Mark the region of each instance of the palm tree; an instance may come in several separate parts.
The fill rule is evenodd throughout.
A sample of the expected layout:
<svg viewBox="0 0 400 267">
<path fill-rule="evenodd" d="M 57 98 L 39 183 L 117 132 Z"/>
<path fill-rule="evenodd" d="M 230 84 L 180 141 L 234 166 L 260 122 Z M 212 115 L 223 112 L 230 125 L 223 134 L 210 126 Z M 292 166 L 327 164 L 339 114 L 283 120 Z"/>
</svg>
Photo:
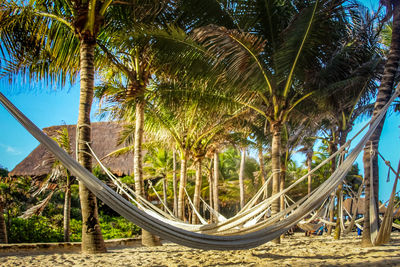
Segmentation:
<svg viewBox="0 0 400 267">
<path fill-rule="evenodd" d="M 240 199 L 240 209 L 242 209 L 244 207 L 245 203 L 245 193 L 244 182 L 244 178 L 245 172 L 244 174 L 245 169 L 246 151 L 245 147 L 244 149 L 243 147 L 241 150 L 240 148 L 241 154 L 240 152 L 241 156 L 239 172 L 239 181 Z"/>
<path fill-rule="evenodd" d="M 184 218 L 184 190 L 187 180 L 186 175 L 189 156 L 191 155 L 197 164 L 195 195 L 194 200 L 195 208 L 198 209 L 200 205 L 201 177 L 201 162 L 207 153 L 214 141 L 219 139 L 221 135 L 229 130 L 235 119 L 241 115 L 242 109 L 234 110 L 238 106 L 230 102 L 231 97 L 224 92 L 201 81 L 187 82 L 171 82 L 157 85 L 156 91 L 154 100 L 148 102 L 149 108 L 149 113 L 148 120 L 154 133 L 157 133 L 162 138 L 172 139 L 180 151 L 181 159 L 181 171 L 179 187 L 178 204 L 178 217 Z"/>
<path fill-rule="evenodd" d="M 393 18 L 391 41 L 382 77 L 373 111 L 373 115 L 377 114 L 387 102 L 390 98 L 393 92 L 394 82 L 400 60 L 400 1 L 390 0 L 386 1 L 380 1 L 387 9 L 386 19 Z M 371 199 L 370 192 L 371 188 L 370 181 L 370 177 L 373 177 L 375 195 L 373 196 L 378 208 L 378 187 L 379 183 L 378 162 L 378 157 L 376 152 L 371 155 L 371 151 L 378 152 L 378 146 L 385 119 L 383 119 L 374 132 L 364 149 L 363 163 L 364 165 L 365 193 L 365 200 L 364 226 L 362 241 L 362 246 L 372 246 L 372 243 L 370 235 L 370 219 L 369 221 L 370 208 L 368 199 Z M 373 172 L 371 174 L 371 163 Z"/>
<path fill-rule="evenodd" d="M 78 161 L 87 169 L 91 169 L 91 157 L 86 143 L 90 141 L 90 113 L 93 96 L 94 78 L 94 55 L 97 36 L 104 22 L 105 14 L 109 7 L 112 1 L 91 0 L 89 1 L 30 1 L 22 6 L 17 6 L 13 3 L 9 3 L 17 15 L 11 16 L 17 19 L 22 17 L 27 21 L 40 21 L 41 24 L 40 31 L 32 32 L 28 35 L 36 34 L 38 43 L 46 48 L 51 47 L 51 51 L 56 61 L 53 65 L 61 68 L 58 71 L 44 66 L 49 72 L 53 71 L 57 73 L 71 70 L 65 65 L 71 62 L 70 57 L 78 51 L 80 56 L 78 71 L 80 71 L 80 100 L 77 126 L 79 139 Z M 97 202 L 95 196 L 80 182 L 80 198 L 82 213 L 83 224 L 82 231 L 82 251 L 89 253 L 105 252 L 106 250 L 100 228 L 97 211 Z M 14 20 L 15 25 L 22 22 Z M 56 58 L 57 55 L 62 57 Z M 47 38 L 40 38 L 43 36 Z"/>
<path fill-rule="evenodd" d="M 204 27 L 195 31 L 195 38 L 206 46 L 218 59 L 218 64 L 225 64 L 232 84 L 240 88 L 247 88 L 247 100 L 254 100 L 250 103 L 244 103 L 259 113 L 265 118 L 272 134 L 271 150 L 272 162 L 272 169 L 277 170 L 281 169 L 281 136 L 283 124 L 287 121 L 292 110 L 300 103 L 312 94 L 313 88 L 307 86 L 308 79 L 322 67 L 328 55 L 334 51 L 338 41 L 343 33 L 345 25 L 342 1 L 331 1 L 313 1 L 306 4 L 302 1 L 292 1 L 290 5 L 283 5 L 278 1 L 269 1 L 261 5 L 256 1 L 248 1 L 229 10 L 237 23 L 239 30 L 232 30 L 215 26 Z M 273 172 L 273 195 L 279 192 L 280 172 Z M 276 214 L 279 210 L 279 199 L 272 204 L 272 212 Z M 331 32 L 328 38 L 322 37 L 321 33 Z"/>
<path fill-rule="evenodd" d="M 6 7 L 1 15 L 9 15 L 3 27 L 5 29 L 13 28 L 22 31 L 23 41 L 29 40 L 29 43 L 21 42 L 21 37 L 2 29 L 2 45 L 7 47 L 7 52 L 14 55 L 15 62 L 11 62 L 8 69 L 17 70 L 23 69 L 36 74 L 37 79 L 45 78 L 54 79 L 60 77 L 63 82 L 67 73 L 73 75 L 80 71 L 80 85 L 81 89 L 78 121 L 77 125 L 79 141 L 78 161 L 87 168 L 91 170 L 91 159 L 86 143 L 90 142 L 90 114 L 93 95 L 94 82 L 95 50 L 98 36 L 110 36 L 121 24 L 120 14 L 128 10 L 137 17 L 145 17 L 149 18 L 161 8 L 167 5 L 169 1 L 142 1 L 84 0 L 75 1 L 65 0 L 51 1 L 30 1 L 25 5 L 19 6 L 12 2 L 8 3 L 4 1 Z M 84 185 L 80 184 L 80 194 L 83 220 L 82 239 L 82 251 L 90 253 L 104 252 L 105 248 L 99 225 L 96 198 Z M 37 45 L 33 51 L 25 49 L 33 44 Z M 80 57 L 73 57 L 79 53 Z M 17 51 L 14 47 L 21 48 Z M 32 57 L 24 57 L 25 54 Z"/>
</svg>

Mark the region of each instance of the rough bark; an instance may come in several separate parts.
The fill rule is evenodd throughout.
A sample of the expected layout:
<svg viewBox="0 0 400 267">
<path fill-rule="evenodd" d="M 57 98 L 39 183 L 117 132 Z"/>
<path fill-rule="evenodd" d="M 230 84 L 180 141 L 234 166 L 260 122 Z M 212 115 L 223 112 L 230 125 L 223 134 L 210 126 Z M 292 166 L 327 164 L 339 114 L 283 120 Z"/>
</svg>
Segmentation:
<svg viewBox="0 0 400 267">
<path fill-rule="evenodd" d="M 213 198 L 214 210 L 218 212 L 219 212 L 219 195 L 218 191 L 219 173 L 219 156 L 217 151 L 215 151 L 214 154 L 214 167 L 213 172 L 214 170 L 213 179 Z"/>
<path fill-rule="evenodd" d="M 202 166 L 202 162 L 201 158 L 198 158 L 196 161 L 196 169 L 195 188 L 193 203 L 195 208 L 199 213 L 200 211 L 200 198 L 202 183 L 202 174 L 201 170 Z M 192 222 L 193 224 L 197 224 L 199 223 L 199 219 L 193 210 L 192 218 Z"/>
<path fill-rule="evenodd" d="M 328 149 L 329 155 L 330 155 L 334 154 L 337 150 L 337 146 L 336 143 L 330 141 Z M 331 174 L 335 171 L 336 167 L 336 159 L 334 156 L 331 161 L 331 166 L 330 170 Z M 334 209 L 331 209 L 329 213 L 329 218 L 330 222 L 333 222 L 334 216 Z M 331 225 L 328 226 L 327 234 L 330 235 L 331 235 L 333 226 Z M 332 193 L 332 197 L 335 197 L 335 195 L 336 194 Z"/>
<path fill-rule="evenodd" d="M 399 66 L 400 58 L 400 1 L 391 1 L 393 9 L 393 16 L 392 37 L 391 44 L 384 69 L 383 76 L 379 88 L 376 102 L 374 108 L 373 115 L 376 115 L 383 107 L 387 103 L 391 96 L 393 91 L 394 80 Z M 379 179 L 378 161 L 376 153 L 372 155 L 373 173 L 370 173 L 370 159 L 371 143 L 373 151 L 378 151 L 379 142 L 385 119 L 384 117 L 372 135 L 364 149 L 364 155 L 363 160 L 364 168 L 365 190 L 366 199 L 365 203 L 369 203 L 367 196 L 369 197 L 370 185 L 369 180 L 371 174 L 373 177 L 376 207 L 378 207 Z M 368 217 L 368 223 L 364 220 L 364 227 L 362 239 L 362 246 L 371 246 L 370 234 L 369 215 L 370 209 L 366 207 L 364 215 L 366 221 Z"/>
<path fill-rule="evenodd" d="M 370 195 L 370 179 L 366 177 L 370 177 L 370 168 L 371 164 L 370 157 L 370 153 L 364 150 L 363 158 L 364 172 L 364 181 L 365 189 L 364 196 L 365 194 L 364 209 L 364 219 L 362 237 L 361 245 L 364 247 L 371 247 L 372 245 L 370 234 L 370 207 L 369 203 Z"/>
<path fill-rule="evenodd" d="M 266 181 L 265 173 L 264 162 L 263 149 L 262 144 L 259 144 L 258 149 L 258 156 L 260 168 L 260 175 L 261 185 L 264 185 Z M 264 191 L 264 198 L 267 198 L 267 187 Z"/>
<path fill-rule="evenodd" d="M 245 197 L 244 178 L 245 164 L 246 156 L 246 150 L 244 147 L 241 151 L 241 158 L 239 174 L 239 181 L 240 199 L 240 209 L 242 209 L 244 207 L 245 203 Z"/>
<path fill-rule="evenodd" d="M 90 115 L 93 97 L 94 81 L 94 52 L 95 42 L 84 39 L 81 41 L 80 52 L 80 96 L 78 120 L 78 133 L 79 137 L 78 142 L 78 162 L 87 169 L 91 171 L 92 164 L 90 152 L 85 142 L 91 142 Z M 82 253 L 102 253 L 106 252 L 106 249 L 101 231 L 98 216 L 97 201 L 95 195 L 88 190 L 84 184 L 80 182 L 79 185 L 79 191 L 82 214 Z"/>
<path fill-rule="evenodd" d="M 271 162 L 273 175 L 272 182 L 272 196 L 279 193 L 280 184 L 281 152 L 281 128 L 282 126 L 278 123 L 276 123 L 271 126 L 272 139 L 271 150 Z M 279 211 L 279 198 L 272 202 L 271 207 L 271 215 L 277 214 Z M 274 243 L 279 244 L 280 242 L 280 237 L 273 240 Z"/>
<path fill-rule="evenodd" d="M 71 197 L 70 180 L 71 179 L 67 178 L 67 182 L 65 192 L 63 212 L 64 213 L 63 226 L 64 242 L 70 242 L 70 219 L 71 201 Z"/>
<path fill-rule="evenodd" d="M 179 187 L 178 206 L 178 218 L 184 220 L 185 214 L 185 191 L 187 176 L 187 160 L 188 154 L 186 151 L 181 153 L 181 170 Z"/>
<path fill-rule="evenodd" d="M 145 104 L 142 96 L 136 99 L 135 123 L 134 150 L 134 169 L 135 189 L 136 193 L 144 197 L 145 197 L 143 173 L 143 153 L 142 149 L 144 128 L 144 114 Z M 143 246 L 156 246 L 161 245 L 159 238 L 153 235 L 149 232 L 143 229 L 141 237 Z"/>
<path fill-rule="evenodd" d="M 143 171 L 143 155 L 142 148 L 144 128 L 144 102 L 142 98 L 138 98 L 136 102 L 135 126 L 134 147 L 134 167 L 135 191 L 142 196 L 144 196 Z"/>
<path fill-rule="evenodd" d="M 282 191 L 285 189 L 286 168 L 286 163 L 287 151 L 285 151 L 282 156 L 281 159 L 281 164 L 280 168 L 281 172 L 280 179 L 280 183 L 279 190 Z M 280 211 L 283 211 L 285 208 L 285 199 L 283 194 L 280 198 Z"/>
<path fill-rule="evenodd" d="M 174 148 L 173 153 L 173 197 L 174 201 L 173 208 L 175 217 L 176 216 L 178 216 L 178 196 L 177 183 L 178 185 L 177 176 L 177 166 L 176 155 L 176 151 Z"/>
<path fill-rule="evenodd" d="M 209 187 L 209 205 L 212 209 L 214 207 L 213 200 L 213 174 L 212 167 L 213 161 L 211 158 L 210 162 L 209 171 L 208 179 Z M 214 221 L 214 216 L 212 212 L 210 210 L 210 218 L 209 216 L 210 222 L 212 222 Z"/>
<path fill-rule="evenodd" d="M 285 188 L 286 170 L 286 162 L 285 157 L 286 159 L 287 152 L 284 152 L 284 156 L 282 158 L 281 163 L 281 167 L 280 184 L 280 191 L 283 191 Z M 280 211 L 283 211 L 285 208 L 285 197 L 283 194 L 280 198 Z M 281 239 L 285 237 L 285 234 L 281 234 Z"/>
</svg>

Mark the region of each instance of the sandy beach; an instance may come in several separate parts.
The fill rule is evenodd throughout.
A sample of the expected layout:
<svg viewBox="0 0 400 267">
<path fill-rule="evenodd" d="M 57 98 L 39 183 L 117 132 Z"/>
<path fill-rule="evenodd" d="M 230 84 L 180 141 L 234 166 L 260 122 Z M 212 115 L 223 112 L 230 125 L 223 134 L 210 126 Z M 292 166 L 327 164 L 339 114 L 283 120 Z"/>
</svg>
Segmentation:
<svg viewBox="0 0 400 267">
<path fill-rule="evenodd" d="M 254 249 L 237 251 L 208 251 L 188 248 L 167 242 L 161 247 L 130 247 L 109 249 L 107 254 L 86 255 L 75 252 L 63 253 L 46 252 L 34 253 L 16 253 L 0 255 L 0 266 L 114 266 L 237 266 L 334 266 L 338 265 L 349 266 L 400 266 L 400 233 L 394 233 L 390 244 L 378 247 L 360 248 L 360 237 L 353 235 L 344 237 L 340 240 L 335 240 L 331 237 L 321 236 L 305 237 L 302 233 L 298 233 L 293 236 L 288 237 L 283 240 L 281 245 L 277 245 L 270 242 Z"/>
</svg>

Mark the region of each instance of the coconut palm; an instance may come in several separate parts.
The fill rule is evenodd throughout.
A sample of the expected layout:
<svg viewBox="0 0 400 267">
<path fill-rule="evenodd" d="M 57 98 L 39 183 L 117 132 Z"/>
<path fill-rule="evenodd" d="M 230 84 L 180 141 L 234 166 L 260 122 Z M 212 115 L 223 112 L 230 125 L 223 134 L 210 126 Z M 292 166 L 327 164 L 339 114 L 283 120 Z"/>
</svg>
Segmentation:
<svg viewBox="0 0 400 267">
<path fill-rule="evenodd" d="M 232 105 L 227 97 L 222 96 L 220 91 L 216 91 L 201 82 L 188 83 L 175 83 L 173 84 L 159 85 L 157 91 L 157 99 L 151 103 L 149 101 L 149 111 L 152 115 L 151 128 L 163 138 L 172 138 L 181 152 L 181 171 L 178 200 L 178 217 L 184 218 L 184 190 L 187 180 L 186 176 L 187 162 L 191 153 L 196 163 L 196 181 L 194 203 L 196 209 L 200 207 L 201 176 L 201 163 L 209 147 L 218 135 L 229 129 L 228 125 L 243 111 L 240 109 L 227 117 L 226 112 Z M 180 100 L 180 105 L 175 104 Z M 225 103 L 225 109 L 221 104 Z M 165 129 L 161 132 L 159 128 Z M 209 99 L 214 99 L 211 103 Z M 214 103 L 219 103 L 219 106 Z"/>
<path fill-rule="evenodd" d="M 264 116 L 272 134 L 271 150 L 272 158 L 272 168 L 277 170 L 281 168 L 281 135 L 283 124 L 287 121 L 292 110 L 301 102 L 312 94 L 314 88 L 310 88 L 307 83 L 312 74 L 321 69 L 328 55 L 333 53 L 342 34 L 344 34 L 345 25 L 342 1 L 313 1 L 306 4 L 302 1 L 294 1 L 289 5 L 281 5 L 281 1 L 268 1 L 262 5 L 257 1 L 247 1 L 236 6 L 230 11 L 235 19 L 240 30 L 231 30 L 216 26 L 204 27 L 195 31 L 195 38 L 208 47 L 210 51 L 216 55 L 219 64 L 226 64 L 226 69 L 229 74 L 230 82 L 241 88 L 248 90 L 247 99 L 254 99 L 253 103 L 247 105 Z M 275 172 L 273 176 L 273 194 L 278 193 L 280 173 Z M 273 213 L 278 213 L 279 205 L 278 200 L 273 203 L 272 208 Z M 325 32 L 333 33 L 326 38 Z"/>
<path fill-rule="evenodd" d="M 23 17 L 25 24 L 33 21 L 38 30 L 28 33 L 34 40 L 48 51 L 51 51 L 52 55 L 56 60 L 51 66 L 58 66 L 60 70 L 52 69 L 42 65 L 45 71 L 58 73 L 71 70 L 64 66 L 69 63 L 76 63 L 71 56 L 80 55 L 80 67 L 74 65 L 71 69 L 80 70 L 81 88 L 78 122 L 79 149 L 78 160 L 86 168 L 91 169 L 91 158 L 85 142 L 90 142 L 90 112 L 93 95 L 94 75 L 94 52 L 97 36 L 103 24 L 105 14 L 112 1 L 96 1 L 30 1 L 26 3 L 10 2 L 14 15 L 10 21 L 17 25 L 22 23 L 17 19 Z M 82 251 L 90 253 L 102 252 L 106 251 L 99 224 L 96 199 L 92 193 L 81 183 L 80 192 L 83 224 L 82 233 Z M 40 62 L 35 64 L 40 67 Z M 18 7 L 17 3 L 23 5 Z"/>
<path fill-rule="evenodd" d="M 392 31 L 390 47 L 386 57 L 386 61 L 373 112 L 373 116 L 377 114 L 387 102 L 391 96 L 393 92 L 394 81 L 398 70 L 400 59 L 400 5 L 399 1 L 391 0 L 384 0 L 380 1 L 386 8 L 386 19 L 392 18 Z M 378 207 L 378 187 L 379 183 L 378 162 L 378 157 L 376 151 L 378 151 L 378 146 L 385 119 L 383 119 L 369 140 L 364 150 L 363 163 L 364 163 L 365 187 L 365 196 L 366 200 L 370 198 L 370 177 L 373 177 L 375 197 L 376 207 Z M 370 235 L 370 223 L 369 216 L 370 212 L 369 201 L 365 201 L 364 228 L 362 242 L 362 246 L 372 246 Z M 375 151 L 375 154 L 370 152 Z"/>
<path fill-rule="evenodd" d="M 91 158 L 86 143 L 90 141 L 90 113 L 93 96 L 95 53 L 97 37 L 103 35 L 110 36 L 114 29 L 121 25 L 119 14 L 127 10 L 135 14 L 135 18 L 140 17 L 150 17 L 164 6 L 168 5 L 169 1 L 127 1 L 97 0 L 69 1 L 60 0 L 51 2 L 47 1 L 33 1 L 25 2 L 3 1 L 6 12 L 2 12 L 3 18 L 7 17 L 2 29 L 19 29 L 22 34 L 18 35 L 11 31 L 2 31 L 2 45 L 7 47 L 7 53 L 14 55 L 15 62 L 10 62 L 9 70 L 27 70 L 36 74 L 38 78 L 48 77 L 52 79 L 61 75 L 62 81 L 66 74 L 75 74 L 79 71 L 81 83 L 80 106 L 77 126 L 79 139 L 78 161 L 87 168 L 91 169 Z M 96 198 L 81 183 L 80 192 L 83 220 L 82 238 L 83 242 L 82 251 L 91 253 L 104 252 L 105 248 L 99 225 Z M 31 45 L 35 44 L 33 51 L 25 49 Z M 25 54 L 32 57 L 24 57 Z M 29 42 L 20 42 L 28 40 Z M 76 57 L 79 53 L 80 57 Z"/>
</svg>

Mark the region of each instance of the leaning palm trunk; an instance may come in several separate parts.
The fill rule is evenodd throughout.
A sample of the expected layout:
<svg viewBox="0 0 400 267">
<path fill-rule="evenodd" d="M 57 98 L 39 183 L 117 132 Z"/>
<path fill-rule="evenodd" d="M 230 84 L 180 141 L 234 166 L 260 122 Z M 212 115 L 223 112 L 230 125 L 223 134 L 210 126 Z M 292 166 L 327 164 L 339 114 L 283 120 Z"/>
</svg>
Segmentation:
<svg viewBox="0 0 400 267">
<path fill-rule="evenodd" d="M 194 197 L 193 201 L 194 207 L 197 211 L 200 211 L 200 198 L 202 183 L 202 174 L 201 172 L 202 162 L 201 158 L 198 158 L 196 162 L 196 171 L 195 188 Z M 199 221 L 199 219 L 195 213 L 195 210 L 193 210 L 192 217 L 192 223 L 197 224 Z"/>
<path fill-rule="evenodd" d="M 272 139 L 271 150 L 271 161 L 273 177 L 272 184 L 272 195 L 278 194 L 280 186 L 280 173 L 281 163 L 280 165 L 281 157 L 281 125 L 278 123 L 276 123 L 271 126 Z M 271 217 L 279 212 L 280 201 L 278 197 L 277 199 L 272 202 L 271 207 Z M 280 237 L 273 239 L 274 243 L 279 244 L 280 242 Z"/>
<path fill-rule="evenodd" d="M 391 44 L 384 70 L 376 101 L 374 108 L 373 115 L 376 115 L 388 101 L 392 94 L 393 90 L 394 81 L 400 61 L 400 2 L 397 0 L 391 1 L 393 8 L 393 16 L 392 37 Z M 371 246 L 372 244 L 370 234 L 370 224 L 369 220 L 370 212 L 368 204 L 370 195 L 370 175 L 373 175 L 373 177 L 376 207 L 378 207 L 379 177 L 378 163 L 377 162 L 378 158 L 376 153 L 378 150 L 379 141 L 385 119 L 384 117 L 369 140 L 364 149 L 364 155 L 363 159 L 365 178 L 365 200 L 364 227 L 362 242 L 362 246 Z M 372 174 L 370 171 L 371 157 L 372 156 Z M 371 155 L 371 151 L 376 152 Z"/>
<path fill-rule="evenodd" d="M 245 203 L 245 197 L 244 178 L 245 161 L 246 155 L 246 150 L 243 148 L 241 152 L 241 158 L 239 174 L 239 181 L 240 199 L 240 209 L 242 209 L 244 207 Z"/>
<path fill-rule="evenodd" d="M 135 135 L 134 150 L 134 167 L 135 187 L 135 192 L 145 198 L 144 186 L 143 173 L 143 164 L 142 149 L 144 126 L 144 110 L 145 106 L 144 102 L 143 97 L 137 98 L 136 107 Z M 142 246 L 155 246 L 160 245 L 158 238 L 154 236 L 149 232 L 143 229 L 142 230 Z"/>
<path fill-rule="evenodd" d="M 182 151 L 181 156 L 181 171 L 179 187 L 178 206 L 178 218 L 184 220 L 185 202 L 184 194 L 185 194 L 186 181 L 187 175 L 186 171 L 187 167 L 187 154 L 189 154 L 185 151 Z"/>
<path fill-rule="evenodd" d="M 177 168 L 176 155 L 176 151 L 174 148 L 173 153 L 173 205 L 174 215 L 177 216 L 178 216 L 178 204 L 177 183 L 178 185 L 177 178 Z"/>
<path fill-rule="evenodd" d="M 84 39 L 81 41 L 80 52 L 80 97 L 78 121 L 77 127 L 78 137 L 78 162 L 87 169 L 91 171 L 92 165 L 90 153 L 86 143 L 90 143 L 91 138 L 90 117 L 91 107 L 93 98 L 94 80 L 94 51 L 95 43 L 96 42 Z M 97 202 L 95 195 L 88 190 L 81 181 L 79 184 L 79 191 L 82 214 L 82 252 L 87 253 L 102 253 L 106 251 L 106 249 L 100 227 L 98 215 Z"/>
<path fill-rule="evenodd" d="M 213 184 L 212 182 L 213 188 L 213 198 L 214 210 L 217 212 L 219 212 L 219 195 L 218 190 L 219 172 L 219 156 L 217 151 L 215 151 L 214 154 L 214 167 L 213 172 L 214 170 L 213 180 Z"/>
<path fill-rule="evenodd" d="M 71 200 L 71 194 L 70 183 L 70 179 L 71 178 L 67 177 L 67 182 L 65 190 L 64 205 L 64 215 L 63 226 L 64 242 L 70 242 L 70 220 Z"/>
<path fill-rule="evenodd" d="M 4 205 L 1 201 L 0 204 L 0 243 L 4 244 L 8 243 L 7 232 L 6 225 L 4 217 Z"/>
<path fill-rule="evenodd" d="M 312 168 L 312 161 L 313 151 L 312 149 L 308 152 L 307 153 L 307 157 L 306 161 L 308 173 L 309 173 L 311 172 Z M 308 195 L 312 194 L 311 193 L 312 187 L 312 178 L 311 174 L 309 174 L 308 177 L 307 182 L 308 180 Z"/>
</svg>

